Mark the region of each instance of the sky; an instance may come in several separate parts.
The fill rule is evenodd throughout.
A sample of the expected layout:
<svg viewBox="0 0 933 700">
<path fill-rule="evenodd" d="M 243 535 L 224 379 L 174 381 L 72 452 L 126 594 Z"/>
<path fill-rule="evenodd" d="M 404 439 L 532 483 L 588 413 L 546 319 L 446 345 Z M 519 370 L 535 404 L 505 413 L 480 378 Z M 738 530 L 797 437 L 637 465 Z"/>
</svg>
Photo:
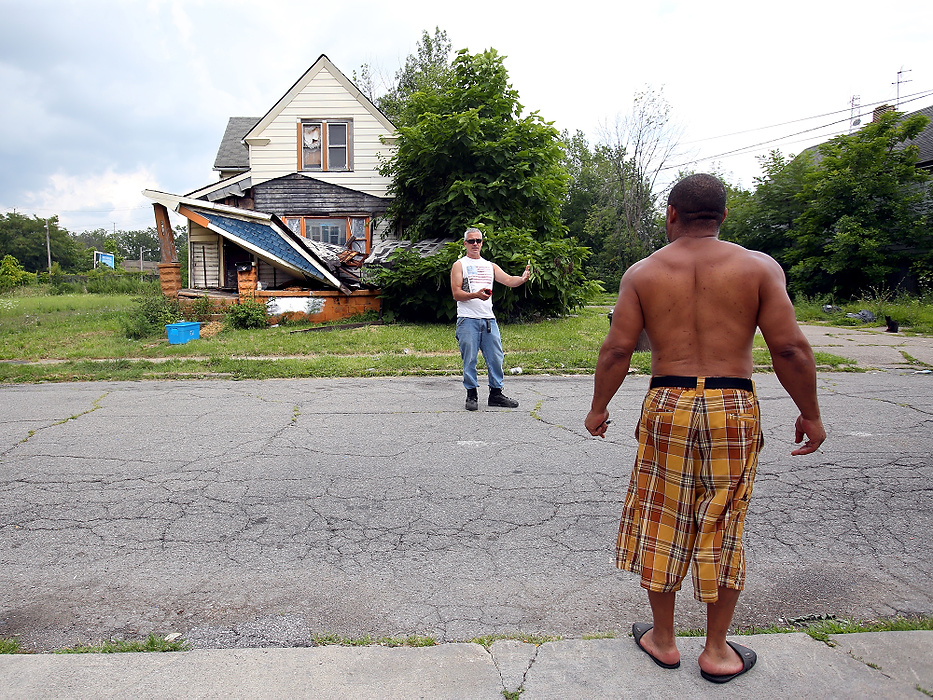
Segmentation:
<svg viewBox="0 0 933 700">
<path fill-rule="evenodd" d="M 141 195 L 143 188 L 182 194 L 217 180 L 212 165 L 229 116 L 262 116 L 323 53 L 349 77 L 367 63 L 379 81 L 389 82 L 426 31 L 445 30 L 455 50 L 498 50 L 527 113 L 534 110 L 560 130 L 582 131 L 594 145 L 631 111 L 635 94 L 648 89 L 661 94 L 670 106 L 671 126 L 680 133 L 679 145 L 662 177 L 674 178 L 679 168 L 720 173 L 732 183 L 751 188 L 760 171 L 757 158 L 776 148 L 790 155 L 848 130 L 853 99 L 857 98 L 864 123 L 876 104 L 899 102 L 906 113 L 933 105 L 933 4 L 927 0 L 867 3 L 787 0 L 781 4 L 726 0 L 680 1 L 581 0 L 565 6 L 505 0 L 452 3 L 416 0 L 333 2 L 273 0 L 0 0 L 0 210 L 45 218 L 56 215 L 68 231 L 142 229 L 155 225 L 150 201 Z"/>
</svg>

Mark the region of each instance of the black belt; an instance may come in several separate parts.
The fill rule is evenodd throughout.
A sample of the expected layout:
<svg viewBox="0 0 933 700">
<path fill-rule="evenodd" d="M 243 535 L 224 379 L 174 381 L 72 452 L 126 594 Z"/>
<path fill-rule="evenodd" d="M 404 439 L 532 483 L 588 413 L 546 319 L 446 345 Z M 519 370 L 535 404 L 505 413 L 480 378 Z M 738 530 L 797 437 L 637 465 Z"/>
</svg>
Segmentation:
<svg viewBox="0 0 933 700">
<path fill-rule="evenodd" d="M 753 384 L 751 379 L 735 377 L 707 377 L 704 383 L 705 389 L 737 389 L 749 391 L 753 391 Z M 697 377 L 681 376 L 652 376 L 650 384 L 651 389 L 662 387 L 692 389 L 697 389 Z"/>
</svg>

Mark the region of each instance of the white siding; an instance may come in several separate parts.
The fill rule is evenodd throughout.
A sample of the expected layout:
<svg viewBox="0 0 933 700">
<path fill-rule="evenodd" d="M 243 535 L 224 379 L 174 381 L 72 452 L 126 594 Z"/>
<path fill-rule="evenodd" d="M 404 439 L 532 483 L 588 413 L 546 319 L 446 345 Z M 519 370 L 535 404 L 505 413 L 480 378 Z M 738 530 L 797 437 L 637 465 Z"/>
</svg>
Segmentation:
<svg viewBox="0 0 933 700">
<path fill-rule="evenodd" d="M 326 68 L 322 68 L 299 94 L 292 99 L 258 136 L 270 139 L 268 145 L 250 145 L 250 163 L 253 185 L 299 171 L 298 152 L 298 124 L 304 119 L 352 119 L 353 170 L 346 172 L 308 172 L 313 178 L 384 198 L 390 180 L 378 174 L 379 154 L 389 155 L 391 147 L 380 143 L 380 136 L 392 135 L 366 107 L 351 94 Z"/>
<path fill-rule="evenodd" d="M 290 281 L 294 281 L 296 285 L 301 286 L 305 283 L 286 271 L 279 268 L 275 268 L 264 260 L 260 260 L 258 267 L 258 277 L 264 289 L 270 289 L 278 285 L 282 285 Z"/>
<path fill-rule="evenodd" d="M 221 240 L 218 235 L 192 222 L 189 238 L 189 287 L 193 289 L 213 288 L 220 287 L 220 256 Z"/>
</svg>

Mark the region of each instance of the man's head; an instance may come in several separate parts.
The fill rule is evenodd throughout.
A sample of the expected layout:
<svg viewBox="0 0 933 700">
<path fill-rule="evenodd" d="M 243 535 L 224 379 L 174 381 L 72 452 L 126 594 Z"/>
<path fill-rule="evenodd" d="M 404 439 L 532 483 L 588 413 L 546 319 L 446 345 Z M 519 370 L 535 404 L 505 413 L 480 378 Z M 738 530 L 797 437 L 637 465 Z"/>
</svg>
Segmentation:
<svg viewBox="0 0 933 700">
<path fill-rule="evenodd" d="M 478 228 L 470 227 L 464 232 L 464 244 L 466 248 L 468 257 L 475 258 L 481 257 L 481 252 L 483 240 L 483 234 Z"/>
<path fill-rule="evenodd" d="M 726 188 L 719 179 L 709 174 L 694 174 L 683 179 L 672 188 L 668 198 L 668 219 L 671 220 L 671 210 L 673 209 L 680 224 L 689 228 L 718 229 L 726 215 Z"/>
</svg>

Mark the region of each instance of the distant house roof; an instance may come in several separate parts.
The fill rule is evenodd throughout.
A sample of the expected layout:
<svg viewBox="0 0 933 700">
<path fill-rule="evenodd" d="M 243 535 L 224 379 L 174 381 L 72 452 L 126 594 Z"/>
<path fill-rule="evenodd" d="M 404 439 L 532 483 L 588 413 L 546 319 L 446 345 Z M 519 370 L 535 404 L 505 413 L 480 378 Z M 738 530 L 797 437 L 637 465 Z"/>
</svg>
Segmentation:
<svg viewBox="0 0 933 700">
<path fill-rule="evenodd" d="M 244 172 L 249 169 L 249 148 L 242 140 L 250 130 L 260 121 L 261 117 L 230 117 L 212 168 L 216 171 L 239 171 Z"/>
<path fill-rule="evenodd" d="M 922 168 L 933 169 L 933 105 L 911 113 L 909 115 L 919 114 L 928 117 L 930 122 L 925 129 L 919 136 L 908 143 L 917 146 L 919 151 L 917 166 Z"/>
<path fill-rule="evenodd" d="M 915 139 L 905 142 L 906 145 L 915 145 L 918 149 L 917 167 L 929 170 L 933 169 L 933 105 L 910 113 L 904 113 L 903 117 L 910 117 L 916 115 L 926 116 L 930 121 L 925 128 Z M 800 155 L 808 154 L 812 163 L 817 164 L 823 159 L 820 150 L 822 143 L 805 148 Z M 876 108 L 876 114 L 883 110 Z"/>
</svg>

